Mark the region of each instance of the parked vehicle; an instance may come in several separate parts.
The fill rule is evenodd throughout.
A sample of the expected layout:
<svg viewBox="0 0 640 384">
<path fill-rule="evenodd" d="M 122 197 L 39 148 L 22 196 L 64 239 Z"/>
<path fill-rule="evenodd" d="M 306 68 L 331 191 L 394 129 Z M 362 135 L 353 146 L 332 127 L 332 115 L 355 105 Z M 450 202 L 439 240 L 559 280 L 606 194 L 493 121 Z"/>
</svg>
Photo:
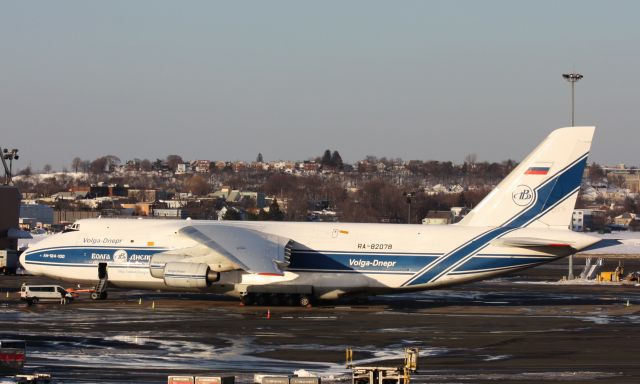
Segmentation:
<svg viewBox="0 0 640 384">
<path fill-rule="evenodd" d="M 21 287 L 20 296 L 21 300 L 26 301 L 30 304 L 34 304 L 40 301 L 57 301 L 65 304 L 73 300 L 73 296 L 63 288 L 61 286 L 53 285 L 26 285 L 26 284 Z"/>
</svg>

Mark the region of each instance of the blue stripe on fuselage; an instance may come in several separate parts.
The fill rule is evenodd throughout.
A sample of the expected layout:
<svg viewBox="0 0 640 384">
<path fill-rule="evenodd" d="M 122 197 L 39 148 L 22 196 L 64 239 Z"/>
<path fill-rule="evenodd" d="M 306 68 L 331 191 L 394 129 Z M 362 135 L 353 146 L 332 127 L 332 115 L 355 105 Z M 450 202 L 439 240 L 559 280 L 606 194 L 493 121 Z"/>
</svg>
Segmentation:
<svg viewBox="0 0 640 384">
<path fill-rule="evenodd" d="M 348 252 L 327 252 L 329 251 L 293 250 L 291 258 L 291 262 L 289 268 L 293 270 L 320 270 L 343 271 L 355 270 L 356 271 L 380 271 L 407 272 L 416 272 L 432 261 L 437 258 L 440 254 L 386 254 L 382 253 Z"/>
<path fill-rule="evenodd" d="M 166 251 L 166 249 L 158 248 L 149 249 L 145 248 L 126 248 L 104 247 L 62 247 L 58 248 L 49 248 L 31 251 L 25 254 L 25 261 L 26 265 L 33 264 L 58 265 L 72 265 L 76 266 L 87 265 L 95 265 L 99 263 L 138 265 L 148 266 L 151 256 L 157 253 Z M 114 261 L 114 255 L 118 251 L 126 251 L 126 261 L 120 252 L 120 259 Z"/>
</svg>

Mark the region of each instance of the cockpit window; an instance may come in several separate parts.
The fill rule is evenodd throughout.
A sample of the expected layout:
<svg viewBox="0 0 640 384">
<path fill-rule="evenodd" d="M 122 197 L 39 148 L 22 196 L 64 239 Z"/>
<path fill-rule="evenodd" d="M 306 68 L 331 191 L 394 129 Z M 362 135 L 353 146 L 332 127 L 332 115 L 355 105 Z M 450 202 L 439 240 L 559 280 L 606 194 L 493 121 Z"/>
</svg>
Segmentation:
<svg viewBox="0 0 640 384">
<path fill-rule="evenodd" d="M 72 224 L 64 228 L 63 233 L 65 233 L 75 231 L 79 231 L 80 225 L 81 224 L 75 223 Z"/>
</svg>

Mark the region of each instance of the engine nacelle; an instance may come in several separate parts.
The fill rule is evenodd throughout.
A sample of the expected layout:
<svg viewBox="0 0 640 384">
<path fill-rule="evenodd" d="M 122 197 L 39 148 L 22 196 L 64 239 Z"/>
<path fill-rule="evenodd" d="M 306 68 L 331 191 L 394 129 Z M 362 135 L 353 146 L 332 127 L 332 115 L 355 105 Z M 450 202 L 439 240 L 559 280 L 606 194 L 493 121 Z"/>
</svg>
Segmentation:
<svg viewBox="0 0 640 384">
<path fill-rule="evenodd" d="M 156 254 L 151 257 L 149 267 L 150 274 L 155 278 L 164 279 L 164 269 L 166 264 L 170 262 L 180 262 L 187 257 L 186 256 L 180 255 L 174 255 L 172 254 L 168 255 L 160 254 Z"/>
<path fill-rule="evenodd" d="M 218 281 L 220 277 L 219 273 L 212 271 L 208 265 L 203 263 L 173 262 L 167 262 L 164 267 L 163 272 L 163 276 L 165 284 L 170 287 L 185 288 L 205 288 L 210 286 L 213 282 Z"/>
</svg>

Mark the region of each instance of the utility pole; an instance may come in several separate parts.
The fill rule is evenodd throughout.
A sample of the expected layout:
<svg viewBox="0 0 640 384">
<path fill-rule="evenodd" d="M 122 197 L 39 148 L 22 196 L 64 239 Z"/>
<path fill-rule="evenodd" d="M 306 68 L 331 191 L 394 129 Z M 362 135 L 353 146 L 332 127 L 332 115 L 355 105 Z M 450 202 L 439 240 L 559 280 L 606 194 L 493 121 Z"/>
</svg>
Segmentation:
<svg viewBox="0 0 640 384">
<path fill-rule="evenodd" d="M 575 83 L 584 77 L 583 75 L 578 73 L 566 73 L 561 76 L 571 84 L 571 127 L 575 126 Z M 570 280 L 574 279 L 573 270 L 573 255 L 569 255 L 569 269 L 567 278 Z"/>
</svg>

